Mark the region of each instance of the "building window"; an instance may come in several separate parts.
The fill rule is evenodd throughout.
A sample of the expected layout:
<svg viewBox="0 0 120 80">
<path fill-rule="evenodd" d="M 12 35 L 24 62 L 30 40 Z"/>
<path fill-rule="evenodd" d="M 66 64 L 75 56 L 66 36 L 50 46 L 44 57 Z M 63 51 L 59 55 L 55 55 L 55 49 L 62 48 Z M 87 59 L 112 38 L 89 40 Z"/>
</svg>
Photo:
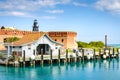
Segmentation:
<svg viewBox="0 0 120 80">
<path fill-rule="evenodd" d="M 57 46 L 56 49 L 58 49 Z"/>
<path fill-rule="evenodd" d="M 27 48 L 30 50 L 32 48 Z"/>
<path fill-rule="evenodd" d="M 64 42 L 64 39 L 62 39 L 61 42 Z"/>
<path fill-rule="evenodd" d="M 49 45 L 46 46 L 46 51 L 49 51 Z"/>
</svg>

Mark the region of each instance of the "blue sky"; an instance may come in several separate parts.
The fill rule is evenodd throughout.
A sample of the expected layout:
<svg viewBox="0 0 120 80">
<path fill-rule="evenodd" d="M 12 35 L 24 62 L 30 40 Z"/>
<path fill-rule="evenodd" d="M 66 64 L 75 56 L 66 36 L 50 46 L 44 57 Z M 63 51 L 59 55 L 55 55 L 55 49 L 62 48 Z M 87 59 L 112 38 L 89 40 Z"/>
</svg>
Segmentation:
<svg viewBox="0 0 120 80">
<path fill-rule="evenodd" d="M 14 27 L 18 29 L 25 30 L 32 30 L 33 22 L 34 19 L 37 19 L 39 24 L 39 27 L 40 31 L 73 31 L 77 32 L 77 40 L 80 41 L 88 42 L 91 41 L 104 41 L 104 36 L 107 35 L 108 35 L 108 43 L 111 44 L 120 43 L 120 34 L 119 36 L 120 30 L 120 0 L 0 0 L 0 26 Z"/>
</svg>

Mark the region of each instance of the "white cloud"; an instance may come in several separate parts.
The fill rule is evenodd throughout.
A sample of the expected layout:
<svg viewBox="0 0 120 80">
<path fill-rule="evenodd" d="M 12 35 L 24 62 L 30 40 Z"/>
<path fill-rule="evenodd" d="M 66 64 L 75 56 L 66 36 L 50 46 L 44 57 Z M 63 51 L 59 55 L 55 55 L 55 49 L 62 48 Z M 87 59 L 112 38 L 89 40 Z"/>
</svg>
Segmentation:
<svg viewBox="0 0 120 80">
<path fill-rule="evenodd" d="M 48 10 L 44 12 L 55 14 L 58 13 L 64 13 L 64 10 Z"/>
<path fill-rule="evenodd" d="M 57 5 L 58 4 L 65 4 L 70 2 L 70 0 L 8 0 L 4 1 L 0 1 L 0 9 L 11 10 L 23 10 L 27 11 L 30 10 L 34 10 L 38 9 L 42 7 L 52 7 Z"/>
<path fill-rule="evenodd" d="M 104 11 L 107 11 L 113 13 L 120 14 L 120 0 L 100 0 L 95 3 L 97 9 Z"/>
<path fill-rule="evenodd" d="M 49 7 L 54 7 L 59 4 L 67 4 L 72 0 L 0 0 L 0 15 L 4 15 L 8 16 L 12 15 L 10 16 L 22 16 L 27 17 L 25 16 L 30 17 L 32 16 L 31 12 L 36 12 L 40 10 L 42 8 L 47 7 L 51 8 Z M 61 10 L 51 10 L 53 11 L 48 11 L 48 13 L 62 13 L 65 11 Z M 52 19 L 56 17 L 45 17 L 46 19 L 49 18 L 47 19 Z"/>
<path fill-rule="evenodd" d="M 73 2 L 73 5 L 78 6 L 87 7 L 88 5 L 84 3 L 77 2 Z"/>
<path fill-rule="evenodd" d="M 0 15 L 5 16 L 13 16 L 26 17 L 33 17 L 33 16 L 25 12 L 13 11 L 9 12 L 11 11 L 3 11 L 5 12 L 0 12 Z"/>
<path fill-rule="evenodd" d="M 54 16 L 43 16 L 40 18 L 45 19 L 56 19 L 56 17 Z"/>
</svg>

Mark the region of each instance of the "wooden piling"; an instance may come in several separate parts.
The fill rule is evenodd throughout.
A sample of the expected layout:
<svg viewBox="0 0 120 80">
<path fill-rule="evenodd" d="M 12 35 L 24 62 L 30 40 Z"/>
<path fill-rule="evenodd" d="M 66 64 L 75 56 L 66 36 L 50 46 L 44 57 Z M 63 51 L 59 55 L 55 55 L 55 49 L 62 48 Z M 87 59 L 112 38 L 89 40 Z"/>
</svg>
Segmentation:
<svg viewBox="0 0 120 80">
<path fill-rule="evenodd" d="M 111 57 L 110 52 L 110 48 L 107 50 L 109 50 L 108 55 L 109 53 L 109 60 Z"/>
<path fill-rule="evenodd" d="M 96 57 L 95 55 L 96 51 L 97 50 L 93 49 L 93 57 L 94 61 Z"/>
<path fill-rule="evenodd" d="M 25 57 L 25 51 L 23 51 L 23 64 L 25 67 L 25 60 L 26 62 Z"/>
<path fill-rule="evenodd" d="M 41 64 L 43 64 L 43 49 L 41 49 Z"/>
<path fill-rule="evenodd" d="M 58 51 L 58 61 L 60 64 L 60 48 Z"/>
<path fill-rule="evenodd" d="M 113 52 L 112 53 L 114 58 L 114 54 L 115 50 L 113 47 Z"/>
<path fill-rule="evenodd" d="M 68 62 L 68 49 L 66 49 L 66 62 Z"/>
<path fill-rule="evenodd" d="M 117 54 L 116 56 L 118 59 L 119 55 L 119 49 L 117 47 Z"/>
<path fill-rule="evenodd" d="M 78 56 L 74 57 L 74 62 L 77 62 L 77 57 Z"/>
<path fill-rule="evenodd" d="M 52 50 L 50 50 L 50 62 L 52 65 Z"/>
<path fill-rule="evenodd" d="M 102 55 L 101 54 L 101 49 L 99 49 L 99 58 L 100 60 Z"/>
<path fill-rule="evenodd" d="M 84 61 L 84 49 L 82 49 L 82 61 Z"/>
<path fill-rule="evenodd" d="M 35 64 L 35 60 L 33 60 L 33 64 L 35 67 L 36 62 Z"/>
</svg>

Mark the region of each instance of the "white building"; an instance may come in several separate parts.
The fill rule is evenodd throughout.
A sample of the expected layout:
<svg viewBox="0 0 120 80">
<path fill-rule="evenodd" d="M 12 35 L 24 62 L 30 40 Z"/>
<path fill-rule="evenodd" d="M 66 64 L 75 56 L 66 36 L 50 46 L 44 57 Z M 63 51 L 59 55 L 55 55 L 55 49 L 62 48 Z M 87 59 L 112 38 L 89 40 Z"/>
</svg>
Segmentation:
<svg viewBox="0 0 120 80">
<path fill-rule="evenodd" d="M 34 32 L 34 33 L 23 36 L 23 38 L 16 42 L 10 44 L 10 48 L 8 50 L 8 55 L 9 53 L 12 54 L 22 57 L 24 56 L 27 57 L 31 57 L 33 55 L 40 55 L 42 53 L 47 55 L 48 53 L 49 55 L 52 49 L 52 53 L 53 55 L 58 54 L 59 49 L 62 48 L 63 44 L 61 44 L 57 42 L 52 40 L 46 33 L 42 32 Z"/>
</svg>

